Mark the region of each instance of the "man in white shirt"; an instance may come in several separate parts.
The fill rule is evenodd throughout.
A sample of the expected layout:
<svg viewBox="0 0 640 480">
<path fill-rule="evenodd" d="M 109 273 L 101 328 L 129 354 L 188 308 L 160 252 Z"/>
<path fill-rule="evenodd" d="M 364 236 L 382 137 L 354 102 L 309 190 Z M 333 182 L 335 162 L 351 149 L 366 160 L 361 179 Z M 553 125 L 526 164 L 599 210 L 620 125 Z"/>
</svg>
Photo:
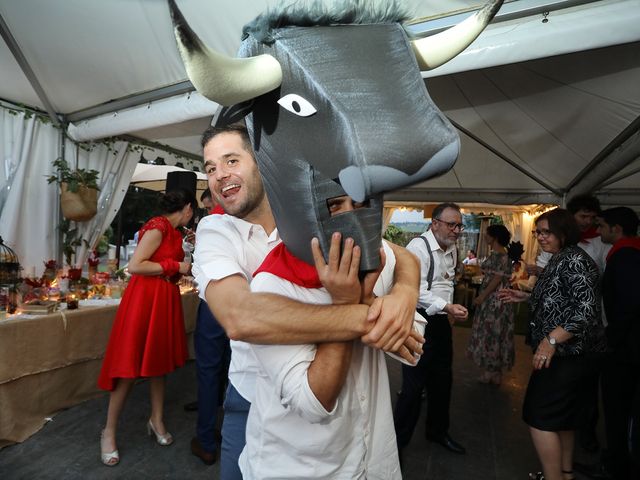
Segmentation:
<svg viewBox="0 0 640 480">
<path fill-rule="evenodd" d="M 394 432 L 387 368 L 383 353 L 359 342 L 292 345 L 251 345 L 259 364 L 255 398 L 250 410 L 247 426 L 247 443 L 240 458 L 240 466 L 245 480 L 273 478 L 373 479 L 386 480 L 401 478 Z M 391 289 L 395 260 L 393 251 L 384 243 L 386 263 L 379 277 L 377 272 L 367 274 L 361 290 L 358 278 L 359 249 L 348 242 L 340 265 L 335 257 L 326 264 L 317 243 L 314 244 L 314 259 L 321 279 L 327 274 L 344 276 L 347 281 L 338 299 L 323 288 L 308 287 L 309 281 L 291 277 L 292 273 L 271 267 L 269 257 L 256 275 L 251 285 L 252 291 L 277 293 L 312 304 L 353 303 L 372 301 L 371 289 L 377 278 L 374 294 L 382 295 Z M 355 209 L 349 196 L 331 198 L 328 206 L 332 217 Z M 413 327 L 421 335 L 423 327 L 417 324 Z M 353 250 L 352 264 L 345 262 Z M 331 239 L 338 247 L 339 236 Z M 286 270 L 290 270 L 291 261 L 286 263 Z"/>
<path fill-rule="evenodd" d="M 426 436 L 428 440 L 438 443 L 454 453 L 465 454 L 465 449 L 449 436 L 449 410 L 452 382 L 452 360 L 453 354 L 451 325 L 449 320 L 462 321 L 468 317 L 468 311 L 464 306 L 452 303 L 454 288 L 453 282 L 457 260 L 456 241 L 464 227 L 459 206 L 453 203 L 442 203 L 435 208 L 432 215 L 432 223 L 429 230 L 409 243 L 406 248 L 420 259 L 421 269 L 420 292 L 417 309 L 428 321 L 425 331 L 425 342 L 422 356 L 416 367 L 402 367 L 403 379 L 402 390 L 397 401 L 394 414 L 399 452 L 409 443 L 420 414 L 422 390 L 426 390 L 427 400 Z"/>
<path fill-rule="evenodd" d="M 206 171 L 213 196 L 222 206 L 226 214 L 205 217 L 198 225 L 194 267 L 193 271 L 204 298 L 231 340 L 232 353 L 222 435 L 221 478 L 228 480 L 242 478 L 236 461 L 245 443 L 245 426 L 250 403 L 254 396 L 257 367 L 248 342 L 263 344 L 297 344 L 346 341 L 360 338 L 365 344 L 388 351 L 393 351 L 412 362 L 414 352 L 421 353 L 421 342 L 410 336 L 414 317 L 413 306 L 417 298 L 414 286 L 418 281 L 418 269 L 414 257 L 402 249 L 393 249 L 397 257 L 394 286 L 391 294 L 376 300 L 372 308 L 365 305 L 308 305 L 278 295 L 251 292 L 249 286 L 253 273 L 260 265 L 269 251 L 280 242 L 271 210 L 253 154 L 246 127 L 233 126 L 207 129 L 202 138 Z"/>
</svg>

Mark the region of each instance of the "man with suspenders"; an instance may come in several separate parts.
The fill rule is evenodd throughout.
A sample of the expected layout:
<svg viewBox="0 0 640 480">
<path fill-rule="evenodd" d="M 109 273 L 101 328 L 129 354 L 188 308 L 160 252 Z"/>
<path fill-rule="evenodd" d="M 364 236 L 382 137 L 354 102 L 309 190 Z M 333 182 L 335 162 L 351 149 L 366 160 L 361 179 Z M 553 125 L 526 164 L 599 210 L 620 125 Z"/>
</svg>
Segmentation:
<svg viewBox="0 0 640 480">
<path fill-rule="evenodd" d="M 451 322 L 463 321 L 469 316 L 465 306 L 453 303 L 455 269 L 457 262 L 456 242 L 463 228 L 462 216 L 459 206 L 453 203 L 442 203 L 433 210 L 431 228 L 409 243 L 406 248 L 417 256 L 421 264 L 421 279 L 418 312 L 428 320 L 424 335 L 423 355 L 416 367 L 402 367 L 403 379 L 402 390 L 398 398 L 394 414 L 395 426 L 399 452 L 408 445 L 420 414 L 422 390 L 426 390 L 427 400 L 426 436 L 428 440 L 438 443 L 454 453 L 464 454 L 466 449 L 449 436 L 449 410 L 452 382 L 452 361 L 453 355 Z"/>
</svg>

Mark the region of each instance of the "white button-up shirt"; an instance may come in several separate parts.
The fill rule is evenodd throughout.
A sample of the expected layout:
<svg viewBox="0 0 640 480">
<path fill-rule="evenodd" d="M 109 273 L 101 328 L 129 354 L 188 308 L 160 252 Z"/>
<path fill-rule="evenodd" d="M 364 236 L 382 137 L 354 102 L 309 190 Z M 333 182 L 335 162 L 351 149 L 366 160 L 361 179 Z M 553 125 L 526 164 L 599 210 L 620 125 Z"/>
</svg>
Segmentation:
<svg viewBox="0 0 640 480">
<path fill-rule="evenodd" d="M 194 263 L 192 271 L 200 291 L 200 297 L 205 299 L 205 291 L 209 282 L 222 279 L 232 275 L 239 274 L 243 276 L 251 283 L 253 274 L 261 264 L 270 250 L 281 242 L 276 229 L 268 236 L 262 226 L 250 223 L 238 218 L 226 215 L 208 215 L 199 222 L 196 234 L 196 246 L 194 254 Z M 229 380 L 240 394 L 249 402 L 253 401 L 257 368 L 255 357 L 248 344 L 240 341 L 231 341 L 231 359 L 229 369 Z"/>
<path fill-rule="evenodd" d="M 387 372 L 384 353 L 354 340 L 350 369 L 333 411 L 327 411 L 316 398 L 308 383 L 307 371 L 315 357 L 316 345 L 252 345 L 260 367 L 256 388 L 256 396 L 249 413 L 246 435 L 247 443 L 238 462 L 245 480 L 294 478 L 350 479 L 401 479 Z M 252 291 L 276 293 L 307 303 L 318 304 L 331 304 L 331 297 L 324 288 L 308 289 L 268 273 L 257 274 L 251 285 Z M 395 258 L 392 251 L 385 245 L 387 262 L 374 291 L 379 296 L 391 288 Z"/>
<path fill-rule="evenodd" d="M 441 314 L 443 309 L 448 303 L 452 303 L 454 290 L 453 283 L 455 272 L 457 250 L 455 245 L 449 246 L 445 251 L 441 248 L 431 230 L 420 235 L 426 238 L 430 245 L 434 260 L 433 280 L 431 290 L 428 290 L 427 278 L 430 264 L 430 256 L 423 238 L 415 238 L 409 242 L 406 248 L 418 257 L 420 264 L 420 272 L 421 278 L 418 305 L 426 311 L 427 315 Z"/>
</svg>

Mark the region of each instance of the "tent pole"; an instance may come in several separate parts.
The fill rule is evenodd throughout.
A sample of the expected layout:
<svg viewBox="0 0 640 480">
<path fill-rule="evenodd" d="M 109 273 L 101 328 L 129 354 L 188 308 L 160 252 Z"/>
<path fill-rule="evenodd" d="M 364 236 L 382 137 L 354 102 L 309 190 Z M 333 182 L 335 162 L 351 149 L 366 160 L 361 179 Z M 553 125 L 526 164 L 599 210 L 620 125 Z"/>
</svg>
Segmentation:
<svg viewBox="0 0 640 480">
<path fill-rule="evenodd" d="M 568 196 L 570 198 L 576 195 L 592 192 L 602 187 L 606 180 L 610 179 L 614 174 L 620 171 L 640 157 L 640 116 L 639 116 L 592 160 L 587 167 L 580 172 L 567 188 Z"/>
<path fill-rule="evenodd" d="M 54 125 L 58 127 L 61 126 L 61 121 L 43 89 L 37 77 L 33 71 L 4 19 L 0 13 L 0 35 L 5 41 L 9 49 L 39 98 L 46 110 Z"/>
<path fill-rule="evenodd" d="M 507 157 L 496 149 L 456 122 L 449 117 L 446 118 L 459 130 L 472 139 L 487 149 L 514 168 L 544 187 L 544 188 L 558 196 L 562 196 L 562 192 L 543 181 Z"/>
</svg>

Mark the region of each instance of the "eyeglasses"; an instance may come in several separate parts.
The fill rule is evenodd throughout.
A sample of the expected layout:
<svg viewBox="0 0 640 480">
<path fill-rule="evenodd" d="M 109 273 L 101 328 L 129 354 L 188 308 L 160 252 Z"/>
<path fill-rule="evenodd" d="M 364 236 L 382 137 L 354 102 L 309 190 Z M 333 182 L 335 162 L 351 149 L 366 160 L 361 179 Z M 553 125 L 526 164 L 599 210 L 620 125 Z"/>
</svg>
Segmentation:
<svg viewBox="0 0 640 480">
<path fill-rule="evenodd" d="M 547 237 L 553 233 L 551 231 L 547 229 L 545 229 L 539 230 L 541 229 L 536 229 L 532 231 L 532 234 L 536 236 Z"/>
<path fill-rule="evenodd" d="M 464 231 L 465 227 L 462 223 L 451 222 L 447 222 L 442 220 L 438 218 L 434 218 L 433 220 L 436 220 L 446 225 L 449 229 L 449 230 L 453 231 L 457 228 L 460 232 Z"/>
</svg>

